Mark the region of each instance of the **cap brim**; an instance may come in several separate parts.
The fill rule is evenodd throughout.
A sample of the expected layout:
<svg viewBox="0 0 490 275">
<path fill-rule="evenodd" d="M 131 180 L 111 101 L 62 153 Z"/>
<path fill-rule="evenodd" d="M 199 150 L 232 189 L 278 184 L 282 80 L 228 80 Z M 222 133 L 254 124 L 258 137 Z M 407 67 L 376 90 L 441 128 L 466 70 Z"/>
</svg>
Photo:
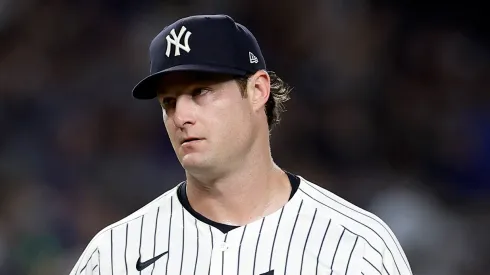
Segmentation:
<svg viewBox="0 0 490 275">
<path fill-rule="evenodd" d="M 226 74 L 238 76 L 243 76 L 248 75 L 246 71 L 226 67 L 203 65 L 180 65 L 178 66 L 172 67 L 162 71 L 157 72 L 146 77 L 142 80 L 133 88 L 132 93 L 133 97 L 137 99 L 152 99 L 156 97 L 156 92 L 158 87 L 162 84 L 160 81 L 164 75 L 174 72 L 200 72 L 211 73 Z"/>
</svg>

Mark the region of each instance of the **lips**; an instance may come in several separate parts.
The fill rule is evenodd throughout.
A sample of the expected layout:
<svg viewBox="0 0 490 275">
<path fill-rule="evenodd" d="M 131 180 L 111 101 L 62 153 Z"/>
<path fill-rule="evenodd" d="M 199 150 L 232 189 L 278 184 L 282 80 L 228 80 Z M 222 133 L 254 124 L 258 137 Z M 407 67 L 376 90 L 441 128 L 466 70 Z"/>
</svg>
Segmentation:
<svg viewBox="0 0 490 275">
<path fill-rule="evenodd" d="M 201 138 L 191 137 L 187 138 L 185 138 L 182 142 L 181 144 L 184 144 L 189 142 L 202 140 Z"/>
</svg>

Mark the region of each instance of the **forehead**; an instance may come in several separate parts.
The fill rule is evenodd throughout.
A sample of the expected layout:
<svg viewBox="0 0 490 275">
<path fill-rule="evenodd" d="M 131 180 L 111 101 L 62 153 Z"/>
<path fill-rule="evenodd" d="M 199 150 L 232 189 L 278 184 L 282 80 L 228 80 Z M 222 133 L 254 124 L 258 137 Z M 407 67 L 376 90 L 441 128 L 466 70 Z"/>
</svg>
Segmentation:
<svg viewBox="0 0 490 275">
<path fill-rule="evenodd" d="M 157 88 L 157 94 L 161 95 L 182 93 L 189 89 L 193 88 L 197 86 L 208 85 L 214 85 L 228 81 L 234 79 L 235 77 L 230 75 L 218 74 L 214 73 L 192 72 L 175 72 L 167 74 L 160 79 L 159 84 Z"/>
</svg>

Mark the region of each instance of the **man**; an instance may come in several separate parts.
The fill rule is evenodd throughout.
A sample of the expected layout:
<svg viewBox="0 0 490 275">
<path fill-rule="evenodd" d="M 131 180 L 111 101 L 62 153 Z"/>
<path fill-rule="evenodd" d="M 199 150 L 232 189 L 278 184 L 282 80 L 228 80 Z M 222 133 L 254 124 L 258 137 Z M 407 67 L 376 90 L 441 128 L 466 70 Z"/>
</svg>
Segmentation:
<svg viewBox="0 0 490 275">
<path fill-rule="evenodd" d="M 276 165 L 271 156 L 269 141 L 270 130 L 278 122 L 283 103 L 289 98 L 289 88 L 274 73 L 267 71 L 264 59 L 256 39 L 246 28 L 223 15 L 185 17 L 170 25 L 157 35 L 150 45 L 151 73 L 134 88 L 133 96 L 138 99 L 158 99 L 162 108 L 165 127 L 178 159 L 185 170 L 186 180 L 131 215 L 104 229 L 94 237 L 72 270 L 71 275 L 86 274 L 227 274 L 373 274 L 407 275 L 412 274 L 404 253 L 393 233 L 381 220 L 299 176 L 285 171 Z"/>
</svg>

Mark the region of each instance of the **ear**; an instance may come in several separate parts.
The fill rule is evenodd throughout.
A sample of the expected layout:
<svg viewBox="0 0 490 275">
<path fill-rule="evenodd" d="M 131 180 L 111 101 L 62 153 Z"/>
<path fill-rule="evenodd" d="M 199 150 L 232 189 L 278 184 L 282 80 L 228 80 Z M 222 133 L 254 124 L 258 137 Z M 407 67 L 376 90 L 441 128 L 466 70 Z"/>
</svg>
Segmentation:
<svg viewBox="0 0 490 275">
<path fill-rule="evenodd" d="M 252 105 L 253 110 L 256 111 L 263 109 L 270 96 L 270 77 L 266 71 L 260 70 L 253 75 L 249 77 L 249 80 L 247 85 L 248 95 L 250 101 Z"/>
</svg>

